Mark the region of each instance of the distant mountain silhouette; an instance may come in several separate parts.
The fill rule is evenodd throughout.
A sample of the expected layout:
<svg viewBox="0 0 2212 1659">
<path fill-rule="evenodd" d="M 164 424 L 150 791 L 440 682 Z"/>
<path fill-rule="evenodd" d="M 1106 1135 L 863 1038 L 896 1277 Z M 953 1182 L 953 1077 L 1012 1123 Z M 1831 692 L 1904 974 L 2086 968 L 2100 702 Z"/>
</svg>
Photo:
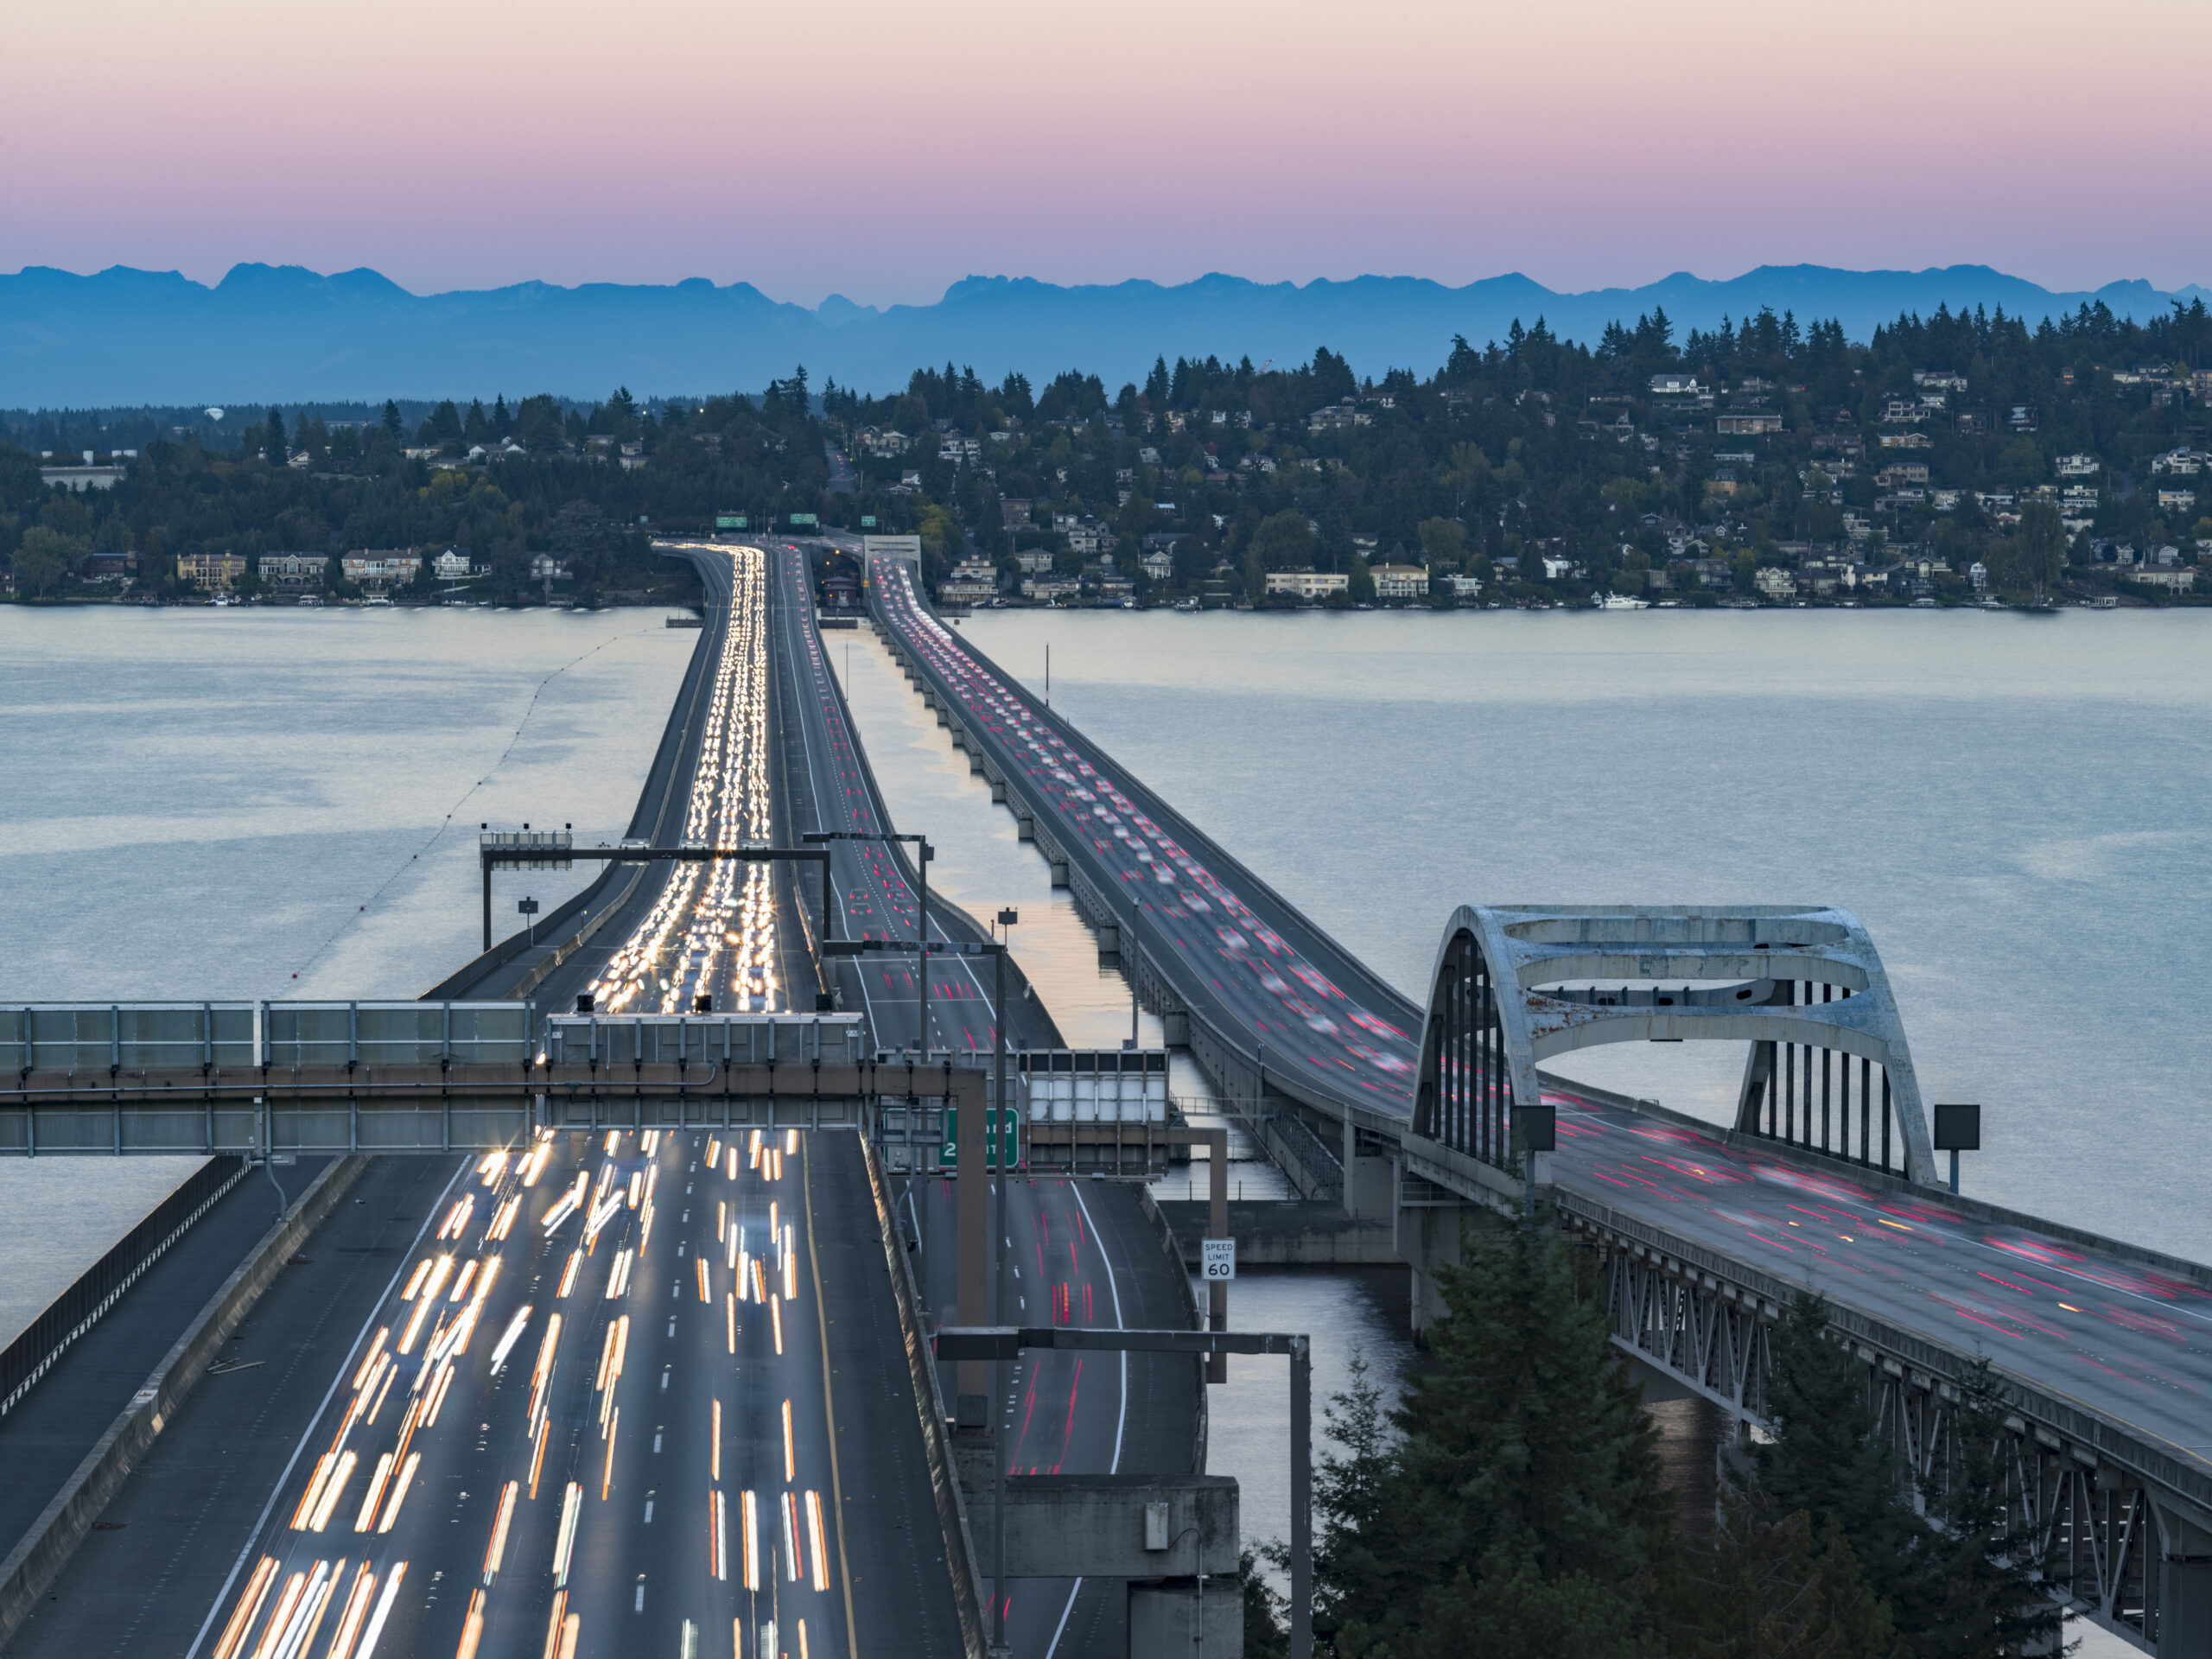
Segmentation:
<svg viewBox="0 0 2212 1659">
<path fill-rule="evenodd" d="M 876 309 L 834 295 L 817 309 L 772 301 L 747 283 L 719 287 L 701 277 L 666 286 L 525 284 L 417 296 L 366 268 L 324 276 L 299 267 L 238 264 L 213 288 L 167 274 L 115 267 L 88 277 L 41 266 L 0 277 L 0 406 L 22 408 L 209 402 L 251 403 L 533 393 L 601 396 L 620 383 L 645 396 L 756 388 L 803 362 L 817 388 L 827 377 L 871 391 L 901 386 L 915 366 L 955 362 L 994 380 L 1015 369 L 1037 380 L 1077 365 L 1116 385 L 1141 377 L 1157 353 L 1304 362 L 1319 344 L 1345 354 L 1363 375 L 1400 365 L 1427 374 L 1442 362 L 1455 333 L 1478 345 L 1542 316 L 1555 334 L 1585 340 L 1662 306 L 1681 334 L 1770 307 L 1800 320 L 1837 317 L 1854 340 L 1904 312 L 1981 307 L 2035 320 L 2098 302 L 2141 320 L 2209 292 L 2195 285 L 2170 296 L 2141 281 L 2113 283 L 2091 293 L 2057 293 L 1981 265 L 1865 273 L 1818 266 L 1764 267 L 1722 282 L 1678 273 L 1646 286 L 1562 295 L 1516 273 L 1453 288 L 1409 276 L 1264 284 L 1216 273 L 1173 287 L 1143 281 L 1064 288 L 1027 278 L 971 276 L 952 285 L 936 304 Z"/>
</svg>

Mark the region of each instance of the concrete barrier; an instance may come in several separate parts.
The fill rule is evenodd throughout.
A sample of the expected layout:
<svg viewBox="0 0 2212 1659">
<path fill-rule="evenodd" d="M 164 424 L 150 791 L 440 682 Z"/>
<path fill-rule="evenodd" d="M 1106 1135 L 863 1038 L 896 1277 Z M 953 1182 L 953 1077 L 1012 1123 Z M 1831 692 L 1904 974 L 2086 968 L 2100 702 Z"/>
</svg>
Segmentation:
<svg viewBox="0 0 2212 1659">
<path fill-rule="evenodd" d="M 224 1283 L 14 1548 L 0 1562 L 0 1648 L 5 1645 L 60 1573 L 102 1512 L 168 1425 L 216 1354 L 293 1255 L 358 1179 L 368 1160 L 357 1154 L 333 1161 Z"/>
<path fill-rule="evenodd" d="M 1175 1229 L 1147 1182 L 1136 1185 L 1141 1206 L 1179 1283 L 1185 1326 L 1195 1332 L 1207 1328 L 1190 1275 L 1197 1262 L 1198 1251 L 1194 1244 L 1186 1261 Z M 1191 1473 L 1200 1476 L 1205 1472 L 1209 1431 L 1209 1398 L 1205 1360 L 1193 1359 L 1196 1405 Z M 1203 1215 L 1198 1224 L 1203 1231 Z"/>
<path fill-rule="evenodd" d="M 958 1469 L 931 1339 L 921 1323 L 919 1294 L 891 1202 L 885 1174 L 872 1143 L 864 1134 L 859 1137 L 898 1311 L 924 1439 L 925 1454 L 955 1603 L 968 1659 L 989 1659 L 983 1609 L 988 1604 L 960 1486 Z"/>
</svg>

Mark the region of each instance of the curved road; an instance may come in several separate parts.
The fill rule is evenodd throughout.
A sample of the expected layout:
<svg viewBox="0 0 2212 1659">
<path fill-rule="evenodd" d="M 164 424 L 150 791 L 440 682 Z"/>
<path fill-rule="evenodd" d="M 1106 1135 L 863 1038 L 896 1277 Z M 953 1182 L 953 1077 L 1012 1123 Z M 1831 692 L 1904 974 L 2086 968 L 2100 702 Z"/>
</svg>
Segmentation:
<svg viewBox="0 0 2212 1659">
<path fill-rule="evenodd" d="M 2212 1273 L 2163 1270 L 2033 1225 L 1980 1217 L 1931 1191 L 1896 1192 L 1846 1166 L 1726 1143 L 1721 1134 L 1637 1111 L 1625 1103 L 1551 1078 L 1546 1097 L 1562 1108 L 1553 1174 L 1563 1206 L 1600 1219 L 1606 1211 L 1787 1279 L 1963 1356 L 1979 1352 L 2030 1386 L 2121 1425 L 2212 1479 Z M 1141 907 L 1145 948 L 1172 947 L 1178 988 L 1266 1048 L 1271 1071 L 1286 1058 L 1313 1090 L 1407 1122 L 1422 1014 L 1263 887 L 1103 753 L 1050 716 L 920 602 L 907 564 L 878 558 L 868 575 L 878 621 L 898 634 L 1031 798 L 1054 816 L 1054 836 L 1101 888 Z"/>
</svg>

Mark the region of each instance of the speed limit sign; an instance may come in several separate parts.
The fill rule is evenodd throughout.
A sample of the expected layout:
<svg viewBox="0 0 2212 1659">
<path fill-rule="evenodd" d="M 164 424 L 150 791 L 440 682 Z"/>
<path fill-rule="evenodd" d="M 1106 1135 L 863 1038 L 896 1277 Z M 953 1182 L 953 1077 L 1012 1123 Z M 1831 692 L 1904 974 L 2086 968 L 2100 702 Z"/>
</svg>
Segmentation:
<svg viewBox="0 0 2212 1659">
<path fill-rule="evenodd" d="M 1235 1240 L 1224 1238 L 1207 1238 L 1201 1241 L 1201 1257 L 1204 1279 L 1210 1282 L 1232 1281 L 1236 1276 L 1236 1255 Z"/>
</svg>

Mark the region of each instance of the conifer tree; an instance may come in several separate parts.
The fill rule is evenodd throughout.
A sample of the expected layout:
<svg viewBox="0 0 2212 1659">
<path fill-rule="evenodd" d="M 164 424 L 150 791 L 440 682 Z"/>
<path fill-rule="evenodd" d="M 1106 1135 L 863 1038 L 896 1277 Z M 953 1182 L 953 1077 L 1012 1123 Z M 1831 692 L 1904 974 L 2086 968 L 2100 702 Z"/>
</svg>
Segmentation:
<svg viewBox="0 0 2212 1659">
<path fill-rule="evenodd" d="M 1757 1493 L 1726 1499 L 1713 1539 L 1687 1547 L 1668 1589 L 1669 1659 L 1886 1659 L 1894 1640 L 1889 1610 L 1867 1585 L 1839 1525 L 1832 1517 L 1817 1535 L 1805 1510 L 1780 1514 L 1771 1500 Z"/>
<path fill-rule="evenodd" d="M 1879 1433 L 1863 1365 L 1828 1337 L 1828 1306 L 1823 1297 L 1802 1289 L 1769 1338 L 1772 1369 L 1766 1384 L 1768 1411 L 1776 1439 L 1758 1451 L 1758 1483 L 1781 1513 L 1805 1510 L 1816 1535 L 1835 1522 L 1862 1560 L 1897 1552 L 1916 1522 L 1901 1498 L 1897 1468 Z"/>
<path fill-rule="evenodd" d="M 2012 1656 L 2056 1654 L 2063 1616 L 2043 1580 L 2043 1545 L 2025 1513 L 2008 1503 L 2007 1465 L 2015 1441 L 2004 1423 L 2005 1408 L 1986 1359 L 1978 1358 L 1965 1381 L 1953 1420 L 1946 1483 L 1927 1504 L 1937 1524 L 1920 1541 L 1929 1563 L 1926 1579 L 1934 1592 L 1921 1624 L 1907 1634 L 1916 1659 L 2008 1659 Z"/>
<path fill-rule="evenodd" d="M 1394 1421 L 1402 1437 L 1353 1544 L 1332 1537 L 1330 1619 L 1340 1656 L 1387 1645 L 1407 1655 L 1447 1651 L 1464 1639 L 1500 1654 L 1573 1650 L 1623 1656 L 1656 1646 L 1649 1596 L 1669 1542 L 1652 1427 L 1641 1411 L 1638 1388 L 1611 1359 L 1603 1310 L 1577 1281 L 1576 1259 L 1549 1226 L 1468 1238 L 1461 1264 L 1438 1273 L 1447 1315 L 1429 1331 L 1434 1364 L 1416 1380 Z"/>
</svg>

